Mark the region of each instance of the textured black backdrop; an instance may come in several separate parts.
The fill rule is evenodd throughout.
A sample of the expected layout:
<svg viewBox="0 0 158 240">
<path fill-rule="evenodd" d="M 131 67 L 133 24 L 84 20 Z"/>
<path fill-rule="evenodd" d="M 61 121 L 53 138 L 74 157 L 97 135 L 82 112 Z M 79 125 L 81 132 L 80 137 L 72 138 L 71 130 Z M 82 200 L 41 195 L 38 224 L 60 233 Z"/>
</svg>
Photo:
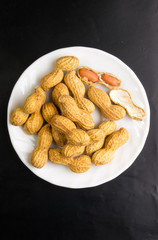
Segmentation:
<svg viewBox="0 0 158 240">
<path fill-rule="evenodd" d="M 18 239 L 46 239 L 63 240 L 67 239 L 116 240 L 158 240 L 158 134 L 157 129 L 158 113 L 157 108 L 158 96 L 157 92 L 158 86 L 158 0 L 131 0 L 85 1 L 64 2 L 60 1 L 49 3 L 45 1 L 33 3 L 28 1 L 8 1 L 1 2 L 0 9 L 0 86 L 1 131 L 0 190 L 1 201 L 0 208 L 1 223 L 0 238 L 5 240 L 14 237 Z M 10 94 L 14 85 L 21 74 L 31 63 L 44 54 L 59 48 L 70 46 L 86 46 L 98 48 L 108 52 L 118 57 L 133 69 L 144 86 L 147 93 L 151 109 L 151 122 L 150 131 L 144 149 L 132 166 L 121 175 L 112 181 L 94 188 L 75 190 L 68 189 L 52 185 L 34 175 L 25 167 L 16 154 L 9 140 L 6 122 L 7 106 Z"/>
</svg>

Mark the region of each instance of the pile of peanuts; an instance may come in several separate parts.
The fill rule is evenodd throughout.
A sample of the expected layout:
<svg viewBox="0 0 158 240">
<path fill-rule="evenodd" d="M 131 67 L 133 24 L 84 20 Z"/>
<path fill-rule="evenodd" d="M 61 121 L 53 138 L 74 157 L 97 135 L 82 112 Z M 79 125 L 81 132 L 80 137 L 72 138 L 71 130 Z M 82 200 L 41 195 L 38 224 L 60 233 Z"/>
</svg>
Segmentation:
<svg viewBox="0 0 158 240">
<path fill-rule="evenodd" d="M 13 110 L 10 116 L 10 123 L 16 126 L 24 125 L 23 126 L 24 131 L 28 134 L 34 134 L 38 133 L 38 143 L 35 149 L 33 150 L 30 161 L 33 166 L 37 168 L 42 168 L 48 160 L 53 163 L 66 165 L 70 170 L 76 173 L 83 173 L 90 169 L 93 162 L 96 165 L 103 165 L 108 163 L 113 159 L 116 150 L 128 141 L 129 135 L 127 130 L 123 127 L 116 131 L 117 126 L 115 122 L 116 121 L 123 118 L 126 114 L 125 108 L 119 105 L 112 104 L 109 95 L 104 91 L 95 87 L 91 84 L 87 92 L 88 98 L 85 98 L 85 81 L 90 81 L 95 84 L 100 81 L 102 85 L 103 80 L 105 85 L 112 89 L 120 86 L 121 81 L 111 74 L 103 73 L 97 73 L 88 69 L 83 67 L 79 68 L 77 72 L 75 70 L 79 65 L 79 58 L 72 56 L 64 56 L 56 60 L 55 69 L 41 79 L 40 86 L 36 86 L 33 93 L 26 98 L 24 105 Z M 94 121 L 91 114 L 95 109 L 95 105 L 100 109 L 102 114 L 107 120 L 103 122 L 94 129 Z M 50 102 L 46 102 L 46 92 L 50 89 L 52 89 L 52 99 Z M 53 140 L 58 147 L 59 148 L 50 148 Z M 100 78 L 94 79 L 93 73 L 98 75 Z M 91 71 L 91 77 L 87 71 Z"/>
</svg>

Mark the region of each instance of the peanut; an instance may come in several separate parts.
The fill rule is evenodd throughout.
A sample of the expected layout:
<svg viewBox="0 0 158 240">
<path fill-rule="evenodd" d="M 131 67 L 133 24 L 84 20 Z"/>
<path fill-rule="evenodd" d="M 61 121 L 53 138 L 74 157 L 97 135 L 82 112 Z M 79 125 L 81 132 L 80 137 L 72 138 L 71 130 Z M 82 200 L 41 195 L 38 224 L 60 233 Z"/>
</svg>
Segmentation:
<svg viewBox="0 0 158 240">
<path fill-rule="evenodd" d="M 63 156 L 68 157 L 74 157 L 83 153 L 85 149 L 85 146 L 83 146 L 73 145 L 68 143 L 67 145 L 66 143 L 65 147 L 64 145 L 61 152 Z"/>
<path fill-rule="evenodd" d="M 48 74 L 42 78 L 40 82 L 41 86 L 42 87 L 44 91 L 48 91 L 48 90 L 56 85 L 62 81 L 64 74 L 62 70 L 57 68 L 56 70 Z"/>
<path fill-rule="evenodd" d="M 77 145 L 84 146 L 89 144 L 90 139 L 87 133 L 84 131 L 80 129 L 76 129 L 76 127 L 74 123 L 69 119 L 63 116 L 55 115 L 52 119 L 51 121 L 51 125 L 54 129 L 59 131 L 65 135 L 69 143 L 73 145 Z"/>
<path fill-rule="evenodd" d="M 10 117 L 10 122 L 12 125 L 19 126 L 24 124 L 28 118 L 29 114 L 28 114 L 24 112 L 22 107 L 17 107 L 19 108 L 14 109 L 11 114 Z"/>
<path fill-rule="evenodd" d="M 134 119 L 137 120 L 141 121 L 145 115 L 145 111 L 141 108 L 135 105 L 132 100 L 130 93 L 126 90 L 122 89 L 117 89 L 115 90 L 111 90 L 109 94 L 110 98 L 114 103 L 119 105 L 125 108 L 129 116 Z"/>
<path fill-rule="evenodd" d="M 55 142 L 58 146 L 63 147 L 67 142 L 66 136 L 64 134 L 57 130 L 52 127 L 52 135 Z"/>
<path fill-rule="evenodd" d="M 91 141 L 90 145 L 86 146 L 86 147 L 85 151 L 87 155 L 91 155 L 95 152 L 103 147 L 105 139 L 105 137 L 115 131 L 117 126 L 116 127 L 116 123 L 113 121 L 104 121 L 96 128 L 98 129 L 94 129 L 87 131 L 87 132 L 90 137 Z"/>
<path fill-rule="evenodd" d="M 117 77 L 112 74 L 108 73 L 100 73 L 99 76 L 100 74 L 100 79 L 104 81 L 104 84 L 105 82 L 107 86 L 108 85 L 112 87 L 116 87 L 120 86 L 120 82 L 121 82 Z"/>
<path fill-rule="evenodd" d="M 93 128 L 94 128 L 94 121 L 92 117 L 88 112 L 84 110 L 79 108 L 76 103 L 74 99 L 71 96 L 63 95 L 59 97 L 59 103 L 60 109 L 63 115 L 71 120 L 75 122 L 79 125 L 79 127 L 85 130 L 89 130 Z"/>
<path fill-rule="evenodd" d="M 65 75 L 64 80 L 65 83 L 68 87 L 72 93 L 75 100 L 79 108 L 83 109 L 91 113 L 94 112 L 95 108 L 94 104 L 89 100 L 85 98 L 84 99 L 85 91 L 85 87 L 81 80 L 78 78 L 75 71 L 70 71 Z"/>
<path fill-rule="evenodd" d="M 73 70 L 78 67 L 79 63 L 79 59 L 77 57 L 71 56 L 63 56 L 65 57 L 61 57 L 56 60 L 56 68 L 59 68 L 63 70 L 64 71 L 69 71 Z"/>
<path fill-rule="evenodd" d="M 49 160 L 54 163 L 59 164 L 65 165 L 69 167 L 70 170 L 76 173 L 81 173 L 85 172 L 89 170 L 91 166 L 91 158 L 89 156 L 85 155 L 80 156 L 76 158 L 69 158 L 64 157 L 61 153 L 61 149 L 50 149 L 49 152 Z"/>
<path fill-rule="evenodd" d="M 68 166 L 70 169 L 72 171 L 76 173 L 81 173 L 85 172 L 89 170 L 91 166 L 91 158 L 89 156 L 85 155 L 82 155 L 78 157 L 73 159 L 69 164 Z"/>
<path fill-rule="evenodd" d="M 74 130 L 72 129 L 76 129 L 76 125 L 69 119 L 63 116 L 59 115 L 56 115 L 52 117 L 51 122 L 51 126 L 56 130 L 57 130 L 66 135 L 67 133 L 68 132 Z"/>
<path fill-rule="evenodd" d="M 55 106 L 52 102 L 49 102 L 45 103 L 42 107 L 42 115 L 46 122 L 47 121 L 49 123 L 51 122 L 51 118 L 55 115 L 59 113 L 58 112 Z"/>
<path fill-rule="evenodd" d="M 55 104 L 55 105 L 59 107 L 59 103 L 58 100 L 61 95 L 69 95 L 69 91 L 67 87 L 64 83 L 60 83 L 58 84 L 54 87 L 54 88 L 52 92 L 52 99 Z"/>
<path fill-rule="evenodd" d="M 110 120 L 114 121 L 122 119 L 126 115 L 126 111 L 120 106 L 116 105 L 112 105 L 109 97 L 107 93 L 100 89 L 94 87 L 90 87 L 88 90 L 88 96 L 92 102 L 94 102 L 101 110 L 101 111 L 105 118 L 109 119 Z"/>
<path fill-rule="evenodd" d="M 92 69 L 88 67 L 80 67 L 77 72 L 78 75 L 80 79 L 84 82 L 89 85 L 93 85 L 92 86 L 94 85 L 90 83 L 95 83 L 99 82 L 99 77 L 97 73 L 98 72 L 96 72 Z"/>
<path fill-rule="evenodd" d="M 96 165 L 103 165 L 108 163 L 113 160 L 114 156 L 116 150 L 127 142 L 129 137 L 128 131 L 124 128 L 119 128 L 121 129 L 114 132 L 108 136 L 105 142 L 105 144 L 104 148 L 97 151 L 93 154 L 92 158 L 92 162 Z"/>
<path fill-rule="evenodd" d="M 85 84 L 93 86 L 96 86 L 101 84 L 106 86 L 106 87 L 111 89 L 116 88 L 118 88 L 121 84 L 121 80 L 116 77 L 116 76 L 111 73 L 103 72 L 97 72 L 90 68 L 85 66 L 83 66 L 78 69 L 77 74 L 79 77 Z"/>
<path fill-rule="evenodd" d="M 35 92 L 29 95 L 26 99 L 24 103 L 23 110 L 26 113 L 31 114 L 35 112 L 38 112 L 41 108 L 41 107 L 44 103 L 46 98 L 46 94 L 41 87 L 37 86 L 35 88 Z"/>
<path fill-rule="evenodd" d="M 60 148 L 56 148 L 54 149 L 50 149 L 49 151 L 49 155 L 48 157 L 51 162 L 58 164 L 65 165 L 67 166 L 72 160 L 72 158 L 68 158 L 64 157 L 61 153 L 61 149 Z"/>
<path fill-rule="evenodd" d="M 92 155 L 92 153 L 96 151 L 101 148 L 102 148 L 103 144 L 104 144 L 105 136 L 104 131 L 101 129 L 94 129 L 87 131 L 87 132 L 90 137 L 90 143 L 87 147 L 86 145 L 85 152 L 88 155 Z"/>
<path fill-rule="evenodd" d="M 44 121 L 43 117 L 42 116 L 40 111 L 37 112 L 33 113 L 32 113 L 27 120 L 24 125 L 24 130 L 27 134 L 31 135 L 37 133 L 42 126 Z"/>
<path fill-rule="evenodd" d="M 46 163 L 48 159 L 48 151 L 52 142 L 53 139 L 52 138 L 50 125 L 48 124 L 46 124 L 46 125 L 42 127 L 38 134 L 38 143 L 37 147 L 33 150 L 31 157 L 31 162 L 34 167 L 38 168 L 42 168 Z"/>
<path fill-rule="evenodd" d="M 42 107 L 42 114 L 45 120 L 50 124 L 51 122 L 51 120 L 53 116 L 58 114 L 58 112 L 55 106 L 52 102 L 49 102 L 45 104 Z M 56 144 L 62 147 L 63 146 L 66 144 L 67 140 L 64 134 L 63 134 L 56 130 L 52 127 L 52 135 Z"/>
</svg>

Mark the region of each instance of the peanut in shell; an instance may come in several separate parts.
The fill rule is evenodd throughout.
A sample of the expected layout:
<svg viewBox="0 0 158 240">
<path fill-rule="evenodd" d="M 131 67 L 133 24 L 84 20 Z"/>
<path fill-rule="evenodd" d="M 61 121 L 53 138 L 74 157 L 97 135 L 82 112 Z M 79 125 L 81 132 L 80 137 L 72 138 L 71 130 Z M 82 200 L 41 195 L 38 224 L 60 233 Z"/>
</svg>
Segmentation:
<svg viewBox="0 0 158 240">
<path fill-rule="evenodd" d="M 91 156 L 93 153 L 97 151 L 103 147 L 106 136 L 112 133 L 116 130 L 116 123 L 113 121 L 105 121 L 98 125 L 96 129 L 93 129 L 86 132 L 89 134 L 91 140 L 89 145 L 87 146 L 86 147 L 85 152 L 86 154 Z"/>
<path fill-rule="evenodd" d="M 85 146 L 75 145 L 69 143 L 64 146 L 63 147 L 61 152 L 63 156 L 68 157 L 75 157 L 83 153 L 85 149 Z"/>
<path fill-rule="evenodd" d="M 45 91 L 41 88 L 42 87 L 36 86 L 34 92 L 35 93 L 30 94 L 26 99 L 24 103 L 23 110 L 25 113 L 30 114 L 35 113 L 33 112 L 38 112 L 41 108 L 41 107 L 44 103 L 46 99 L 46 95 Z"/>
<path fill-rule="evenodd" d="M 10 123 L 15 126 L 19 126 L 24 124 L 27 120 L 29 116 L 30 115 L 24 112 L 22 107 L 18 107 L 12 111 L 10 115 Z"/>
<path fill-rule="evenodd" d="M 52 92 L 52 99 L 54 104 L 59 107 L 59 97 L 63 95 L 68 95 L 69 97 L 69 91 L 67 87 L 64 83 L 61 83 L 57 84 L 54 88 Z"/>
<path fill-rule="evenodd" d="M 88 90 L 88 96 L 91 101 L 96 104 L 101 111 L 105 118 L 110 119 L 108 120 L 116 121 L 121 119 L 125 117 L 126 113 L 125 109 L 122 107 L 118 105 L 112 105 L 111 101 L 107 93 L 104 91 L 100 89 L 94 87 L 90 87 Z"/>
<path fill-rule="evenodd" d="M 63 70 L 64 71 L 69 71 L 73 70 L 78 67 L 79 63 L 79 59 L 77 57 L 73 56 L 65 56 L 61 57 L 56 60 L 56 64 L 55 67 Z"/>
<path fill-rule="evenodd" d="M 31 163 L 34 167 L 38 168 L 42 168 L 46 163 L 48 159 L 48 151 L 51 145 L 53 138 L 52 139 L 51 129 L 49 124 L 46 124 L 46 125 L 42 127 L 38 134 L 38 142 L 37 146 L 33 151 L 31 157 Z"/>
<path fill-rule="evenodd" d="M 105 144 L 104 148 L 97 151 L 92 155 L 92 161 L 96 166 L 99 165 L 104 165 L 108 163 L 113 160 L 115 153 L 116 150 L 127 142 L 129 138 L 129 135 L 127 129 L 123 128 L 120 128 L 120 129 L 114 132 L 108 136 L 105 142 Z"/>
<path fill-rule="evenodd" d="M 52 102 L 48 102 L 43 105 L 41 110 L 43 118 L 44 118 L 46 122 L 51 123 L 51 120 L 53 116 L 58 114 L 58 111 L 54 104 Z"/>
<path fill-rule="evenodd" d="M 42 78 L 40 82 L 41 86 L 42 87 L 44 91 L 48 91 L 48 90 L 56 85 L 62 81 L 64 74 L 62 70 L 57 68 L 57 69 L 50 73 L 46 75 Z"/>
<path fill-rule="evenodd" d="M 88 99 L 84 97 L 85 93 L 86 92 L 85 87 L 83 83 L 77 76 L 75 71 L 70 71 L 65 75 L 64 80 L 65 83 L 72 93 L 75 100 L 79 108 L 80 108 L 89 112 L 90 113 L 94 112 L 95 108 L 94 104 Z"/>
<path fill-rule="evenodd" d="M 73 159 L 68 165 L 68 166 L 70 169 L 72 171 L 76 173 L 82 173 L 88 171 L 91 167 L 91 158 L 89 156 L 85 155 L 82 155 L 78 157 Z"/>
<path fill-rule="evenodd" d="M 38 132 L 42 126 L 44 121 L 44 120 L 40 111 L 36 112 L 35 112 L 31 114 L 27 120 L 24 125 L 24 130 L 27 134 L 32 135 Z"/>
<path fill-rule="evenodd" d="M 94 128 L 94 121 L 92 117 L 88 112 L 84 110 L 79 108 L 77 105 L 77 104 L 74 99 L 71 96 L 63 95 L 61 97 L 60 95 L 59 102 L 60 109 L 62 113 L 62 115 L 63 115 L 79 125 L 79 127 L 85 130 L 89 130 L 93 128 Z"/>
</svg>

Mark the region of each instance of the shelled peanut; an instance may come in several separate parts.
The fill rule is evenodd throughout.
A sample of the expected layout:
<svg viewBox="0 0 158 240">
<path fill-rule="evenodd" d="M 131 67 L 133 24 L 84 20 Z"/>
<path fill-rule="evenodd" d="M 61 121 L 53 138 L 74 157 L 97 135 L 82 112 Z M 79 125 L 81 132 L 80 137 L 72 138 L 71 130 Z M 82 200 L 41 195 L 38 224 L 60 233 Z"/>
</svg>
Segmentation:
<svg viewBox="0 0 158 240">
<path fill-rule="evenodd" d="M 99 77 L 96 71 L 91 68 L 90 68 L 86 66 L 81 66 L 83 67 L 78 68 L 77 73 L 78 77 L 86 84 L 92 86 L 96 86 L 96 84 L 94 84 L 99 82 Z"/>
<path fill-rule="evenodd" d="M 86 84 L 92 86 L 96 86 L 101 84 L 106 86 L 106 87 L 111 89 L 118 88 L 119 88 L 121 84 L 121 80 L 117 78 L 114 74 L 105 72 L 97 72 L 91 68 L 90 68 L 86 66 L 82 66 L 77 70 L 77 74 L 80 79 Z"/>
</svg>

